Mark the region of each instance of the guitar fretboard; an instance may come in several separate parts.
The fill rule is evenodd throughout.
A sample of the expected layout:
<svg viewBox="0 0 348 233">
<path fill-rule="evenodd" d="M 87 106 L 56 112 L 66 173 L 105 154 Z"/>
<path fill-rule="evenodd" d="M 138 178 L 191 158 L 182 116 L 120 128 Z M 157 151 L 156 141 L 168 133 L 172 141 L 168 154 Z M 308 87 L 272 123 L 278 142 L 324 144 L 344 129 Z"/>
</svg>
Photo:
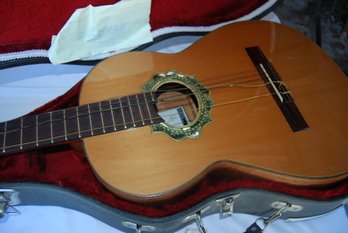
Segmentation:
<svg viewBox="0 0 348 233">
<path fill-rule="evenodd" d="M 163 122 L 163 119 L 157 114 L 155 94 L 150 92 L 128 96 L 116 99 L 112 99 L 99 102 L 36 115 L 26 116 L 5 122 L 0 123 L 0 155 L 14 152 L 26 149 L 30 149 L 63 142 L 81 139 L 97 135 L 104 134 L 157 123 Z"/>
</svg>

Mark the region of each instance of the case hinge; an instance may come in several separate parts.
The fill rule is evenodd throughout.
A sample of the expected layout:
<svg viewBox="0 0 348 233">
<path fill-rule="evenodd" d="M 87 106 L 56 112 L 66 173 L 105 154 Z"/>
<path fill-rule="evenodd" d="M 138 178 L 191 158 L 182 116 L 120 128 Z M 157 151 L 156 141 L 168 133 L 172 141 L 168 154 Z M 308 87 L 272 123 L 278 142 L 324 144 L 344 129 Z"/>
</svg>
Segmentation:
<svg viewBox="0 0 348 233">
<path fill-rule="evenodd" d="M 216 200 L 216 203 L 219 208 L 220 212 L 220 219 L 227 217 L 232 215 L 234 211 L 234 206 L 235 200 L 241 195 L 239 194 L 234 194 L 229 196 Z"/>
<path fill-rule="evenodd" d="M 123 226 L 127 227 L 127 228 L 135 230 L 135 233 L 148 232 L 152 232 L 156 230 L 156 228 L 152 226 L 148 225 L 141 225 L 136 223 L 125 221 L 121 223 L 123 224 Z"/>
</svg>

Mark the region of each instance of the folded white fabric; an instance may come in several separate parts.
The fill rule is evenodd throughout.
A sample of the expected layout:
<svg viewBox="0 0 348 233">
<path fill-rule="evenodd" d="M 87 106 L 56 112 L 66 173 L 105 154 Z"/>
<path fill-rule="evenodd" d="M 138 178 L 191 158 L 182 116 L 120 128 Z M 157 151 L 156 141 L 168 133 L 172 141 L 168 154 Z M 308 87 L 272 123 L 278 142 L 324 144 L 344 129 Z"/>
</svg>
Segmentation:
<svg viewBox="0 0 348 233">
<path fill-rule="evenodd" d="M 48 53 L 49 59 L 53 64 L 64 63 L 80 59 L 87 58 L 97 55 L 118 50 L 135 47 L 153 40 L 150 30 L 149 18 L 151 6 L 151 0 L 124 0 L 112 5 L 94 7 L 90 5 L 84 8 L 78 9 L 75 11 L 57 35 L 52 37 L 52 43 Z"/>
</svg>

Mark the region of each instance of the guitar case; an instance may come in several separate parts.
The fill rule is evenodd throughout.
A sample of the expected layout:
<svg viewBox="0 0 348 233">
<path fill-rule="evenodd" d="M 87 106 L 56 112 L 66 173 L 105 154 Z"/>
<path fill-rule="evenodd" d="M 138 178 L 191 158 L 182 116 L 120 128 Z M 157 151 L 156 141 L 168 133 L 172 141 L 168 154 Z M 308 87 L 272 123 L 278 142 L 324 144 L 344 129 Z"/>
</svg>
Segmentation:
<svg viewBox="0 0 348 233">
<path fill-rule="evenodd" d="M 262 179 L 236 170 L 231 176 L 231 171 L 220 170 L 211 173 L 176 199 L 169 202 L 152 204 L 133 202 L 111 193 L 97 179 L 86 159 L 74 144 L 64 144 L 0 157 L 0 214 L 4 215 L 11 205 L 55 205 L 77 210 L 92 216 L 124 232 L 173 232 L 197 220 L 199 224 L 201 217 L 219 212 L 222 217 L 237 213 L 247 213 L 267 218 L 281 211 L 287 204 L 292 205 L 278 216 L 283 219 L 304 219 L 325 214 L 343 205 L 348 199 L 348 181 L 344 180 L 327 186 L 309 187 L 300 187 L 272 181 L 266 178 Z M 50 36 L 57 33 L 74 9 L 90 4 L 97 5 L 109 4 L 115 1 L 98 0 L 92 1 L 72 1 L 57 12 L 57 8 L 51 7 L 56 1 L 52 1 L 34 9 L 45 9 L 41 14 L 49 15 L 55 10 L 54 22 L 48 25 L 44 24 L 50 30 L 40 30 L 40 34 L 34 39 L 32 35 L 22 34 L 19 25 L 25 23 L 25 28 L 36 28 L 43 22 L 41 17 L 27 19 L 23 12 L 26 8 L 21 1 L 14 1 L 10 4 L 0 3 L 3 12 L 11 12 L 11 16 L 2 13 L 2 22 L 8 22 L 5 27 L 3 23 L 1 28 L 11 27 L 16 33 L 5 30 L 0 42 L 1 67 L 6 68 L 29 64 L 49 62 L 47 56 L 35 55 L 37 51 L 47 50 L 50 44 Z M 199 1 L 202 7 L 195 9 L 197 16 L 194 20 L 183 11 L 190 4 L 198 4 L 194 1 L 157 1 L 152 2 L 151 23 L 153 31 L 174 26 L 192 27 L 187 33 L 193 35 L 201 35 L 212 29 L 217 25 L 239 19 L 261 17 L 277 4 L 277 1 L 219 1 L 212 4 L 207 1 Z M 82 80 L 66 93 L 28 114 L 36 114 L 76 106 L 82 82 Z M 155 43 L 166 38 L 184 34 L 176 29 L 155 38 Z M 23 15 L 23 19 L 14 19 L 13 15 Z M 207 28 L 198 30 L 193 28 L 202 25 Z M 38 14 L 38 10 L 34 10 L 29 17 Z M 224 177 L 225 173 L 227 178 L 217 181 L 216 177 Z M 79 61 L 77 63 L 91 64 L 91 62 Z M 140 51 L 149 45 L 138 48 Z"/>
</svg>

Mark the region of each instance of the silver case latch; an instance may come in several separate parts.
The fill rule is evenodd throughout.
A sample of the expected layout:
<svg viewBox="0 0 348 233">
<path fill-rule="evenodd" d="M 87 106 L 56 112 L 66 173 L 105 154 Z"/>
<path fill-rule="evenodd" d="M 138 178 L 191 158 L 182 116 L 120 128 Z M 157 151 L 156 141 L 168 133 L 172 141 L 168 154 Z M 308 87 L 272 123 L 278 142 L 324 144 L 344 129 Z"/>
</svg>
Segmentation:
<svg viewBox="0 0 348 233">
<path fill-rule="evenodd" d="M 235 201 L 240 195 L 241 194 L 234 194 L 229 196 L 216 200 L 216 203 L 219 208 L 220 212 L 220 219 L 222 219 L 228 217 L 232 215 L 234 211 L 234 207 Z"/>
<path fill-rule="evenodd" d="M 123 226 L 127 227 L 127 228 L 135 230 L 135 233 L 148 232 L 152 232 L 156 230 L 156 228 L 152 226 L 148 225 L 143 225 L 131 222 L 125 221 L 121 223 L 123 224 Z"/>
<path fill-rule="evenodd" d="M 0 189 L 0 218 L 4 217 L 5 214 L 19 214 L 19 211 L 12 206 L 20 204 L 19 193 L 19 192 L 13 189 Z M 14 211 L 9 211 L 10 208 L 14 209 L 12 210 Z"/>
<path fill-rule="evenodd" d="M 202 220 L 202 216 L 210 210 L 212 206 L 210 205 L 208 205 L 204 207 L 197 212 L 193 214 L 186 217 L 183 221 L 185 223 L 193 220 L 197 223 L 198 231 L 201 233 L 207 233 L 207 231 Z"/>
</svg>

